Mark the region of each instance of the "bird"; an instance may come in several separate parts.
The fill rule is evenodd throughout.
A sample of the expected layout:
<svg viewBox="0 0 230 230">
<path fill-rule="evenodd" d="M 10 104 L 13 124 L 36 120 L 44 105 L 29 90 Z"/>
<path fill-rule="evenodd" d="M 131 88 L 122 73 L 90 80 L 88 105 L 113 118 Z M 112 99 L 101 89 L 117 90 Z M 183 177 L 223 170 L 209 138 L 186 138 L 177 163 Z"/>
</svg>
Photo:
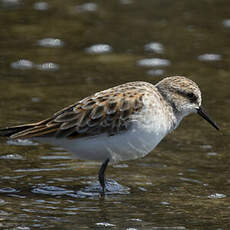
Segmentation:
<svg viewBox="0 0 230 230">
<path fill-rule="evenodd" d="M 73 156 L 83 160 L 93 160 L 102 162 L 98 174 L 98 178 L 103 194 L 106 190 L 106 186 L 105 173 L 108 163 L 114 163 L 122 161 L 132 160 L 143 157 L 152 151 L 166 135 L 176 129 L 184 117 L 195 112 L 212 125 L 215 129 L 219 130 L 217 124 L 210 118 L 201 105 L 202 100 L 201 96 L 201 92 L 197 84 L 193 81 L 183 76 L 172 76 L 164 78 L 155 85 L 142 81 L 128 82 L 93 94 L 57 112 L 48 118 L 39 122 L 4 128 L 0 129 L 0 136 L 4 136 L 11 139 L 31 139 L 43 143 L 60 146 L 73 153 Z"/>
</svg>

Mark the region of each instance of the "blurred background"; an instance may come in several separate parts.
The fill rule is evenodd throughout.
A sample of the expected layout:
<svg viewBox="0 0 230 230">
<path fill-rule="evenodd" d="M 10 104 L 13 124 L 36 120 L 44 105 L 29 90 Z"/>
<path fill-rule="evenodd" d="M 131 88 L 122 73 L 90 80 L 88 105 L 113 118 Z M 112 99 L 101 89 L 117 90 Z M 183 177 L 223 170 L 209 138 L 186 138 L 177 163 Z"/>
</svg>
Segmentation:
<svg viewBox="0 0 230 230">
<path fill-rule="evenodd" d="M 27 0 L 0 0 L 0 127 L 37 121 L 45 118 L 62 108 L 97 91 L 130 81 L 140 80 L 150 82 L 154 84 L 165 76 L 184 75 L 195 81 L 202 90 L 204 107 L 221 128 L 222 132 L 217 132 L 206 122 L 194 115 L 186 118 L 175 132 L 167 137 L 152 153 L 142 159 L 126 162 L 108 167 L 107 177 L 111 179 L 111 183 L 118 188 L 103 198 L 96 192 L 92 192 L 90 186 L 97 182 L 97 173 L 100 166 L 97 162 L 82 161 L 71 158 L 71 154 L 59 148 L 26 141 L 20 143 L 0 139 L 0 227 L 7 229 L 105 229 L 226 229 L 230 227 L 229 217 L 230 213 L 229 145 L 230 85 L 230 48 L 229 44 L 230 32 L 230 4 L 228 0 L 175 1 L 171 0 L 102 0 L 98 1 L 58 0 L 39 1 Z"/>
</svg>

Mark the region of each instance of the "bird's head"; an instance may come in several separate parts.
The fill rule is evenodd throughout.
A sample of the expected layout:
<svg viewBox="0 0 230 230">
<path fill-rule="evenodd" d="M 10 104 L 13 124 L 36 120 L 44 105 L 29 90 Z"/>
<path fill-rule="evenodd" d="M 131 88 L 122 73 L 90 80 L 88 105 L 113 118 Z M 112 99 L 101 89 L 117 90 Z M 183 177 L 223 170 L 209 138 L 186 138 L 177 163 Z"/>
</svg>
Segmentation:
<svg viewBox="0 0 230 230">
<path fill-rule="evenodd" d="M 191 80 L 187 78 L 179 76 L 175 76 L 173 77 L 169 77 L 165 78 L 159 82 L 156 86 L 157 87 L 159 91 L 165 99 L 172 107 L 178 119 L 182 119 L 183 117 L 188 115 L 192 113 L 197 113 L 214 127 L 218 130 L 219 130 L 219 128 L 215 123 L 208 115 L 201 106 L 202 99 L 201 96 L 201 92 L 197 84 Z"/>
</svg>

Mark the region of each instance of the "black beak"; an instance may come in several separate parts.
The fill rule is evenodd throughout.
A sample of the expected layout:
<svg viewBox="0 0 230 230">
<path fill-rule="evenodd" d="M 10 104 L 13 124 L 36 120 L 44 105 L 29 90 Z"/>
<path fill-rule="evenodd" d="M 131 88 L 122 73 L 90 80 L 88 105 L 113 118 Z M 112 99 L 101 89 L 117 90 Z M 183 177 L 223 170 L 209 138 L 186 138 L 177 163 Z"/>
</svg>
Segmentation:
<svg viewBox="0 0 230 230">
<path fill-rule="evenodd" d="M 200 107 L 197 109 L 197 113 L 203 118 L 207 121 L 215 128 L 218 130 L 219 130 L 219 127 L 217 125 L 208 115 L 203 109 L 204 108 Z"/>
</svg>

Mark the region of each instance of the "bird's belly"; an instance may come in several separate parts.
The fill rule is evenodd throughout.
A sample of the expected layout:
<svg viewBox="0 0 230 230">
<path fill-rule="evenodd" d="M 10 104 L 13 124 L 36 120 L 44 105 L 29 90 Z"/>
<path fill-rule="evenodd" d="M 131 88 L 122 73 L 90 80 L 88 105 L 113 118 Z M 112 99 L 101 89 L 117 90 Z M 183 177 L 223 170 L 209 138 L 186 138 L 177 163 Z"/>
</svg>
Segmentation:
<svg viewBox="0 0 230 230">
<path fill-rule="evenodd" d="M 68 151 L 72 152 L 73 156 L 79 159 L 98 160 L 103 161 L 108 158 L 114 162 L 127 160 L 139 158 L 144 156 L 153 150 L 155 146 L 159 143 L 166 133 L 164 132 L 154 132 L 140 127 L 136 127 L 121 133 L 111 136 L 106 135 L 108 134 L 102 134 L 95 136 L 78 138 L 74 139 L 60 138 L 42 138 L 38 139 L 38 141 L 60 146 L 64 147 Z"/>
</svg>

